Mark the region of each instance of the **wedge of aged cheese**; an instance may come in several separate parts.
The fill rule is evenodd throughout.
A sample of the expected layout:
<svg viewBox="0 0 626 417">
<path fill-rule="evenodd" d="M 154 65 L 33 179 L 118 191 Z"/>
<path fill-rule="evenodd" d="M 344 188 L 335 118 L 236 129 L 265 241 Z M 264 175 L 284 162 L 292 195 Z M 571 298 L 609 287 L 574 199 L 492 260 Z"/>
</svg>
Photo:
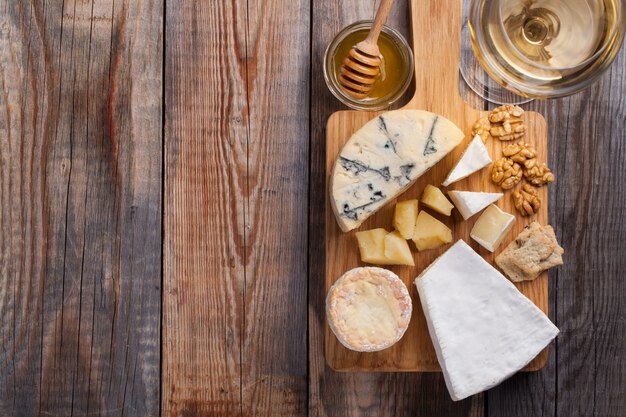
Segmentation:
<svg viewBox="0 0 626 417">
<path fill-rule="evenodd" d="M 491 252 L 495 252 L 498 247 L 506 235 L 511 229 L 515 223 L 515 216 L 505 212 L 492 203 L 480 216 L 475 223 L 469 236 L 482 246 Z"/>
<path fill-rule="evenodd" d="M 559 331 L 539 308 L 517 290 L 515 286 L 466 244 L 463 240 L 459 240 L 446 252 L 428 267 L 415 281 L 430 333 L 447 387 L 453 400 L 457 401 L 493 387 L 517 372 L 534 358 L 555 338 Z"/>
<path fill-rule="evenodd" d="M 463 140 L 464 134 L 456 125 L 443 117 L 429 112 L 418 110 L 397 110 L 385 113 L 368 122 L 352 136 L 344 146 L 335 163 L 331 177 L 330 188 L 330 199 L 338 224 L 344 232 L 356 228 L 366 219 L 413 184 L 421 175 L 439 161 Z"/>
<path fill-rule="evenodd" d="M 440 189 L 429 184 L 425 188 L 421 198 L 421 202 L 426 206 L 436 211 L 437 212 L 450 217 L 454 205 L 450 203 L 443 193 Z"/>
<path fill-rule="evenodd" d="M 446 186 L 465 178 L 492 163 L 492 159 L 490 157 L 487 149 L 480 136 L 477 134 L 468 146 L 460 159 L 451 171 L 446 179 L 441 185 Z"/>
<path fill-rule="evenodd" d="M 450 198 L 465 220 L 468 219 L 491 204 L 502 198 L 503 194 L 499 193 L 472 192 L 466 191 L 457 191 L 453 190 L 448 192 Z"/>
<path fill-rule="evenodd" d="M 404 334 L 410 321 L 412 310 L 412 302 L 406 287 L 397 275 L 386 269 L 374 267 L 360 267 L 348 271 L 330 288 L 326 300 L 326 313 L 329 326 L 340 342 L 349 349 L 364 352 L 378 351 L 389 347 L 398 341 Z"/>
</svg>

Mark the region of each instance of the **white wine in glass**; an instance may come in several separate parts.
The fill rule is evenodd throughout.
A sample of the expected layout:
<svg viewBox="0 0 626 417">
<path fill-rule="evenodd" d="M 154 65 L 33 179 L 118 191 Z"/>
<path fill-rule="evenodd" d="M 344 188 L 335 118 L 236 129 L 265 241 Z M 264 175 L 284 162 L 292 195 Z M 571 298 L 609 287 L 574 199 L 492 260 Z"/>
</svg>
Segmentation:
<svg viewBox="0 0 626 417">
<path fill-rule="evenodd" d="M 484 70 L 500 85 L 521 96 L 535 98 L 546 98 L 570 95 L 587 87 L 611 65 L 621 47 L 626 29 L 626 0 L 471 0 L 469 14 L 469 32 L 474 52 Z M 472 86 L 468 79 L 464 76 L 474 91 L 480 92 L 480 86 Z"/>
</svg>

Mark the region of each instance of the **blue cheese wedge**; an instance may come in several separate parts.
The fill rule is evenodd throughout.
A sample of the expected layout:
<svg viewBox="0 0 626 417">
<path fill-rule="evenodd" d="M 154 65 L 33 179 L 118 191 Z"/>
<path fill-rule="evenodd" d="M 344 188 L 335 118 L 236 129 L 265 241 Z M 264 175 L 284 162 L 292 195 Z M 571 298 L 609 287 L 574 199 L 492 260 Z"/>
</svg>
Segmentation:
<svg viewBox="0 0 626 417">
<path fill-rule="evenodd" d="M 447 186 L 453 183 L 465 178 L 492 163 L 492 159 L 491 159 L 487 149 L 480 136 L 476 135 L 470 143 L 461 157 L 442 184 L 443 186 Z"/>
<path fill-rule="evenodd" d="M 448 390 L 453 400 L 457 401 L 494 387 L 517 372 L 531 361 L 556 337 L 559 331 L 543 312 L 517 290 L 515 286 L 466 244 L 460 240 L 425 270 L 415 281 L 429 330 Z"/>
<path fill-rule="evenodd" d="M 352 135 L 341 151 L 334 165 L 330 185 L 331 203 L 339 226 L 345 233 L 357 227 L 366 219 L 413 184 L 420 176 L 439 161 L 463 140 L 464 134 L 455 124 L 441 116 L 426 111 L 416 110 L 398 110 L 385 113 L 373 119 Z"/>
<path fill-rule="evenodd" d="M 328 323 L 330 328 L 337 338 L 346 348 L 361 352 L 370 352 L 382 350 L 391 346 L 401 339 L 408 327 L 412 312 L 412 303 L 411 298 L 406 287 L 397 275 L 386 269 L 374 267 L 359 267 L 348 271 L 330 288 L 326 300 L 326 311 Z"/>
</svg>

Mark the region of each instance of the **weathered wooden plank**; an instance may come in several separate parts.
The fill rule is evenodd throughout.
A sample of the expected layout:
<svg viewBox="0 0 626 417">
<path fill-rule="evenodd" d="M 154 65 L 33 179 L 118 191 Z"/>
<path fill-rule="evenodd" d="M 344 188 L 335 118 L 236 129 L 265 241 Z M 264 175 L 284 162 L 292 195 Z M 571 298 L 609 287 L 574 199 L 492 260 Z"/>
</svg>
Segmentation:
<svg viewBox="0 0 626 417">
<path fill-rule="evenodd" d="M 309 0 L 248 0 L 247 66 L 247 92 L 249 111 L 246 217 L 246 283 L 244 301 L 245 309 L 242 348 L 242 395 L 244 415 L 287 417 L 307 415 L 307 284 L 309 124 L 310 7 Z"/>
<path fill-rule="evenodd" d="M 0 7 L 0 179 L 2 198 L 0 202 L 0 272 L 0 352 L 0 410 L 2 415 L 74 415 L 141 416 L 158 414 L 159 372 L 161 237 L 161 108 L 162 5 L 161 1 L 103 2 L 77 1 L 49 2 L 25 1 L 5 2 Z"/>
<path fill-rule="evenodd" d="M 167 10 L 166 109 L 167 113 L 165 201 L 163 387 L 163 412 L 165 416 L 301 415 L 306 413 L 307 393 L 306 316 L 306 275 L 309 97 L 309 5 L 307 1 L 168 2 Z"/>
<path fill-rule="evenodd" d="M 457 403 L 452 402 L 440 374 L 418 373 L 338 373 L 329 368 L 324 357 L 324 263 L 319 261 L 324 257 L 324 202 L 326 190 L 325 185 L 325 136 L 324 127 L 330 114 L 342 108 L 326 87 L 321 69 L 324 50 L 335 34 L 345 26 L 357 20 L 370 19 L 374 13 L 376 2 L 345 1 L 339 3 L 333 2 L 313 1 L 312 39 L 312 61 L 314 66 L 312 71 L 311 164 L 309 222 L 310 237 L 309 252 L 309 359 L 310 366 L 309 414 L 313 416 L 431 416 L 435 415 L 458 416 L 483 416 L 483 395 Z M 408 2 L 396 2 L 388 22 L 409 38 L 408 27 Z M 405 96 L 405 102 L 410 98 L 412 91 Z"/>
<path fill-rule="evenodd" d="M 551 221 L 565 250 L 565 265 L 550 275 L 554 289 L 550 307 L 551 317 L 561 330 L 547 368 L 521 381 L 517 377 L 488 393 L 487 407 L 490 416 L 554 415 L 559 416 L 621 416 L 626 414 L 626 396 L 623 391 L 626 375 L 626 352 L 623 348 L 626 289 L 621 283 L 626 261 L 622 255 L 625 247 L 622 237 L 626 231 L 626 187 L 622 179 L 626 161 L 626 52 L 622 51 L 608 73 L 587 91 L 568 98 L 547 102 L 534 102 L 530 107 L 546 114 L 550 128 L 550 165 L 556 168 L 557 182 L 551 185 Z"/>
<path fill-rule="evenodd" d="M 241 416 L 241 342 L 245 261 L 245 200 L 247 137 L 247 109 L 245 85 L 245 4 L 241 2 L 215 2 L 210 6 L 195 1 L 167 2 L 165 89 L 166 120 L 165 153 L 164 234 L 162 416 Z"/>
</svg>

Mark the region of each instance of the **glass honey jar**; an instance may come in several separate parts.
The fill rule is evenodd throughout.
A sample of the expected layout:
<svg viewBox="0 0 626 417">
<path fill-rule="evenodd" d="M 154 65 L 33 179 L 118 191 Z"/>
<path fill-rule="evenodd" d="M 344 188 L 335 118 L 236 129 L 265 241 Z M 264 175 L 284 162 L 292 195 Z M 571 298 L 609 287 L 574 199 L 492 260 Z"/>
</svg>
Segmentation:
<svg viewBox="0 0 626 417">
<path fill-rule="evenodd" d="M 414 63 L 412 51 L 407 42 L 399 32 L 387 26 L 383 26 L 378 42 L 382 58 L 381 72 L 368 97 L 356 99 L 344 91 L 339 82 L 340 69 L 351 48 L 367 37 L 372 20 L 354 22 L 336 35 L 326 50 L 324 58 L 324 75 L 327 86 L 335 97 L 352 109 L 373 111 L 385 109 L 398 100 L 404 94 L 411 82 L 414 69 Z"/>
</svg>

